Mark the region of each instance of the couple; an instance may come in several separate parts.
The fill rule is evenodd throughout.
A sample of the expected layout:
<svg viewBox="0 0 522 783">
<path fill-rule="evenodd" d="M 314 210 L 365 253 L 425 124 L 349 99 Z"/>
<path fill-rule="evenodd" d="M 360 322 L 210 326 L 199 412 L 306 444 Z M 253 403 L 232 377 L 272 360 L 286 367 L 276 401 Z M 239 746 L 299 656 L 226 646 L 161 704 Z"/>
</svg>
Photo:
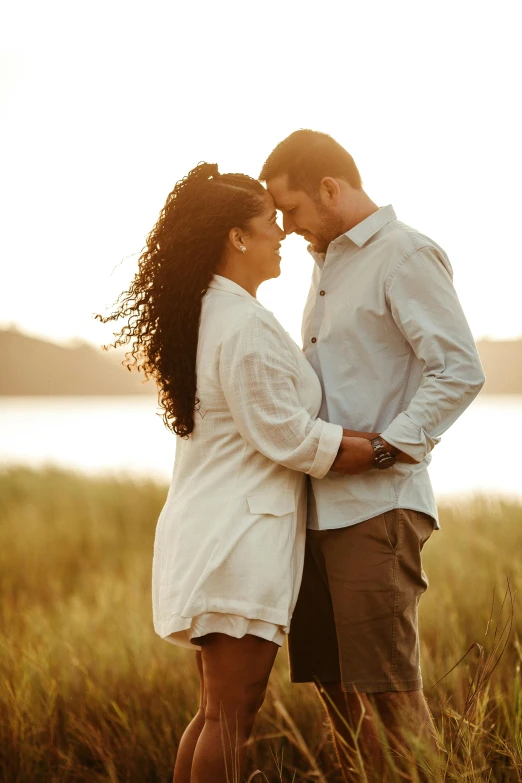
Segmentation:
<svg viewBox="0 0 522 783">
<path fill-rule="evenodd" d="M 134 359 L 158 382 L 166 425 L 179 435 L 171 487 L 156 530 L 153 571 L 153 603 L 155 631 L 168 641 L 195 650 L 201 683 L 201 706 L 180 741 L 173 783 L 222 783 L 231 767 L 230 749 L 223 748 L 221 722 L 226 721 L 233 740 L 238 739 L 240 775 L 245 763 L 245 746 L 263 699 L 277 650 L 288 633 L 292 681 L 315 683 L 329 716 L 341 766 L 347 780 L 351 779 L 344 741 L 351 745 L 350 727 L 361 726 L 359 740 L 369 777 L 381 775 L 383 760 L 378 721 L 398 746 L 408 728 L 434 744 L 433 723 L 422 692 L 417 621 L 418 601 L 428 585 L 421 564 L 421 549 L 439 521 L 427 470 L 431 450 L 477 394 L 485 381 L 474 342 L 453 287 L 450 263 L 439 245 L 398 220 L 391 206 L 379 208 L 364 191 L 352 156 L 327 134 L 301 129 L 282 141 L 268 157 L 258 181 L 242 174 L 220 174 L 216 165 L 201 163 L 174 187 L 148 240 L 135 278 L 114 317 L 128 317 L 120 342 L 135 338 Z M 303 236 L 316 263 L 303 321 L 303 352 L 255 297 L 259 284 L 280 274 L 280 245 L 292 231 Z"/>
</svg>

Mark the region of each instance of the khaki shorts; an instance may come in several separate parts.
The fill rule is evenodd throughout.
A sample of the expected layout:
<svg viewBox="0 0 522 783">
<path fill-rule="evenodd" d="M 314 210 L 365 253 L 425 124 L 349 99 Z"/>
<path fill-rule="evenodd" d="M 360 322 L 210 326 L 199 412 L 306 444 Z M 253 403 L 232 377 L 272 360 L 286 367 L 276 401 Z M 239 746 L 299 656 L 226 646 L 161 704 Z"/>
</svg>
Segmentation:
<svg viewBox="0 0 522 783">
<path fill-rule="evenodd" d="M 426 514 L 399 508 L 346 528 L 317 531 L 308 529 L 303 579 L 289 634 L 289 656 L 292 682 L 340 682 L 343 690 L 364 693 L 416 690 L 422 688 L 419 660 L 419 644 L 417 611 L 420 597 L 427 588 L 428 582 L 421 565 L 421 550 L 434 529 L 434 520 Z"/>
</svg>

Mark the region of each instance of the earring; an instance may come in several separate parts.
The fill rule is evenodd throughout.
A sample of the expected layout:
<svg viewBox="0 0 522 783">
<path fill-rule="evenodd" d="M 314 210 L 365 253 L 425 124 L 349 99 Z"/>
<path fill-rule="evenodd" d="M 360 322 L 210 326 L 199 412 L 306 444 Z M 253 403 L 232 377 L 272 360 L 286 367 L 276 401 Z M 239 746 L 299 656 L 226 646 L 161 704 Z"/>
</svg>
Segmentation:
<svg viewBox="0 0 522 783">
<path fill-rule="evenodd" d="M 246 251 L 246 247 L 244 245 L 240 245 L 240 249 L 242 253 L 245 253 Z"/>
</svg>

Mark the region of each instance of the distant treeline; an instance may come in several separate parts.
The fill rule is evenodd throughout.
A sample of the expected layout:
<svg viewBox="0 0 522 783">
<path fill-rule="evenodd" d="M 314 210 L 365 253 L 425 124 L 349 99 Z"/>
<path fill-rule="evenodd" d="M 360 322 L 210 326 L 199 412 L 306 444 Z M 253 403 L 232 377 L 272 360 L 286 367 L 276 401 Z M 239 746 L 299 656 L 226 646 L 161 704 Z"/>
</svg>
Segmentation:
<svg viewBox="0 0 522 783">
<path fill-rule="evenodd" d="M 62 346 L 40 339 L 27 336 L 15 330 L 0 330 L 0 395 L 5 396 L 39 395 L 57 396 L 150 394 L 155 392 L 155 385 L 151 382 L 143 383 L 144 375 L 134 371 L 130 372 L 121 364 L 123 357 L 122 351 L 110 351 L 106 353 L 101 350 L 84 343 L 69 347 Z"/>
<path fill-rule="evenodd" d="M 156 390 L 152 382 L 143 383 L 144 376 L 136 372 L 128 372 L 121 364 L 123 357 L 122 351 L 104 352 L 84 343 L 70 347 L 62 346 L 40 339 L 27 336 L 15 330 L 0 330 L 0 396 L 39 395 L 59 396 L 76 395 L 99 395 L 155 394 Z M 522 339 L 507 341 L 479 341 L 478 346 L 487 379 L 483 394 L 522 394 Z"/>
<path fill-rule="evenodd" d="M 477 343 L 479 352 L 486 376 L 485 393 L 494 394 L 522 394 L 522 339 L 517 340 L 499 341 L 482 340 Z"/>
</svg>

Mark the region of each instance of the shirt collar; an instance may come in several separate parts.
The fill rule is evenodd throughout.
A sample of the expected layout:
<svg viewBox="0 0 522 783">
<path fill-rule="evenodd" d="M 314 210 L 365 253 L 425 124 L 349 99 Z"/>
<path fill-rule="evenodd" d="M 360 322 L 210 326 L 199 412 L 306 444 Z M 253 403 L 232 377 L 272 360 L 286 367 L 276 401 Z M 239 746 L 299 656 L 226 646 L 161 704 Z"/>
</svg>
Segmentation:
<svg viewBox="0 0 522 783">
<path fill-rule="evenodd" d="M 357 247 L 361 248 L 386 225 L 397 219 L 392 205 L 388 205 L 380 208 L 351 229 L 338 237 L 331 244 L 337 243 L 345 237 L 352 241 Z M 324 265 L 325 254 L 314 251 L 311 245 L 308 245 L 308 251 L 320 267 Z"/>
<path fill-rule="evenodd" d="M 241 286 L 230 279 L 220 275 L 214 274 L 212 279 L 208 286 L 210 288 L 240 296 L 258 302 L 258 300 L 249 293 Z"/>
<path fill-rule="evenodd" d="M 380 208 L 344 234 L 348 238 L 356 245 L 360 248 L 365 244 L 386 225 L 396 219 L 396 214 L 391 204 Z"/>
</svg>

